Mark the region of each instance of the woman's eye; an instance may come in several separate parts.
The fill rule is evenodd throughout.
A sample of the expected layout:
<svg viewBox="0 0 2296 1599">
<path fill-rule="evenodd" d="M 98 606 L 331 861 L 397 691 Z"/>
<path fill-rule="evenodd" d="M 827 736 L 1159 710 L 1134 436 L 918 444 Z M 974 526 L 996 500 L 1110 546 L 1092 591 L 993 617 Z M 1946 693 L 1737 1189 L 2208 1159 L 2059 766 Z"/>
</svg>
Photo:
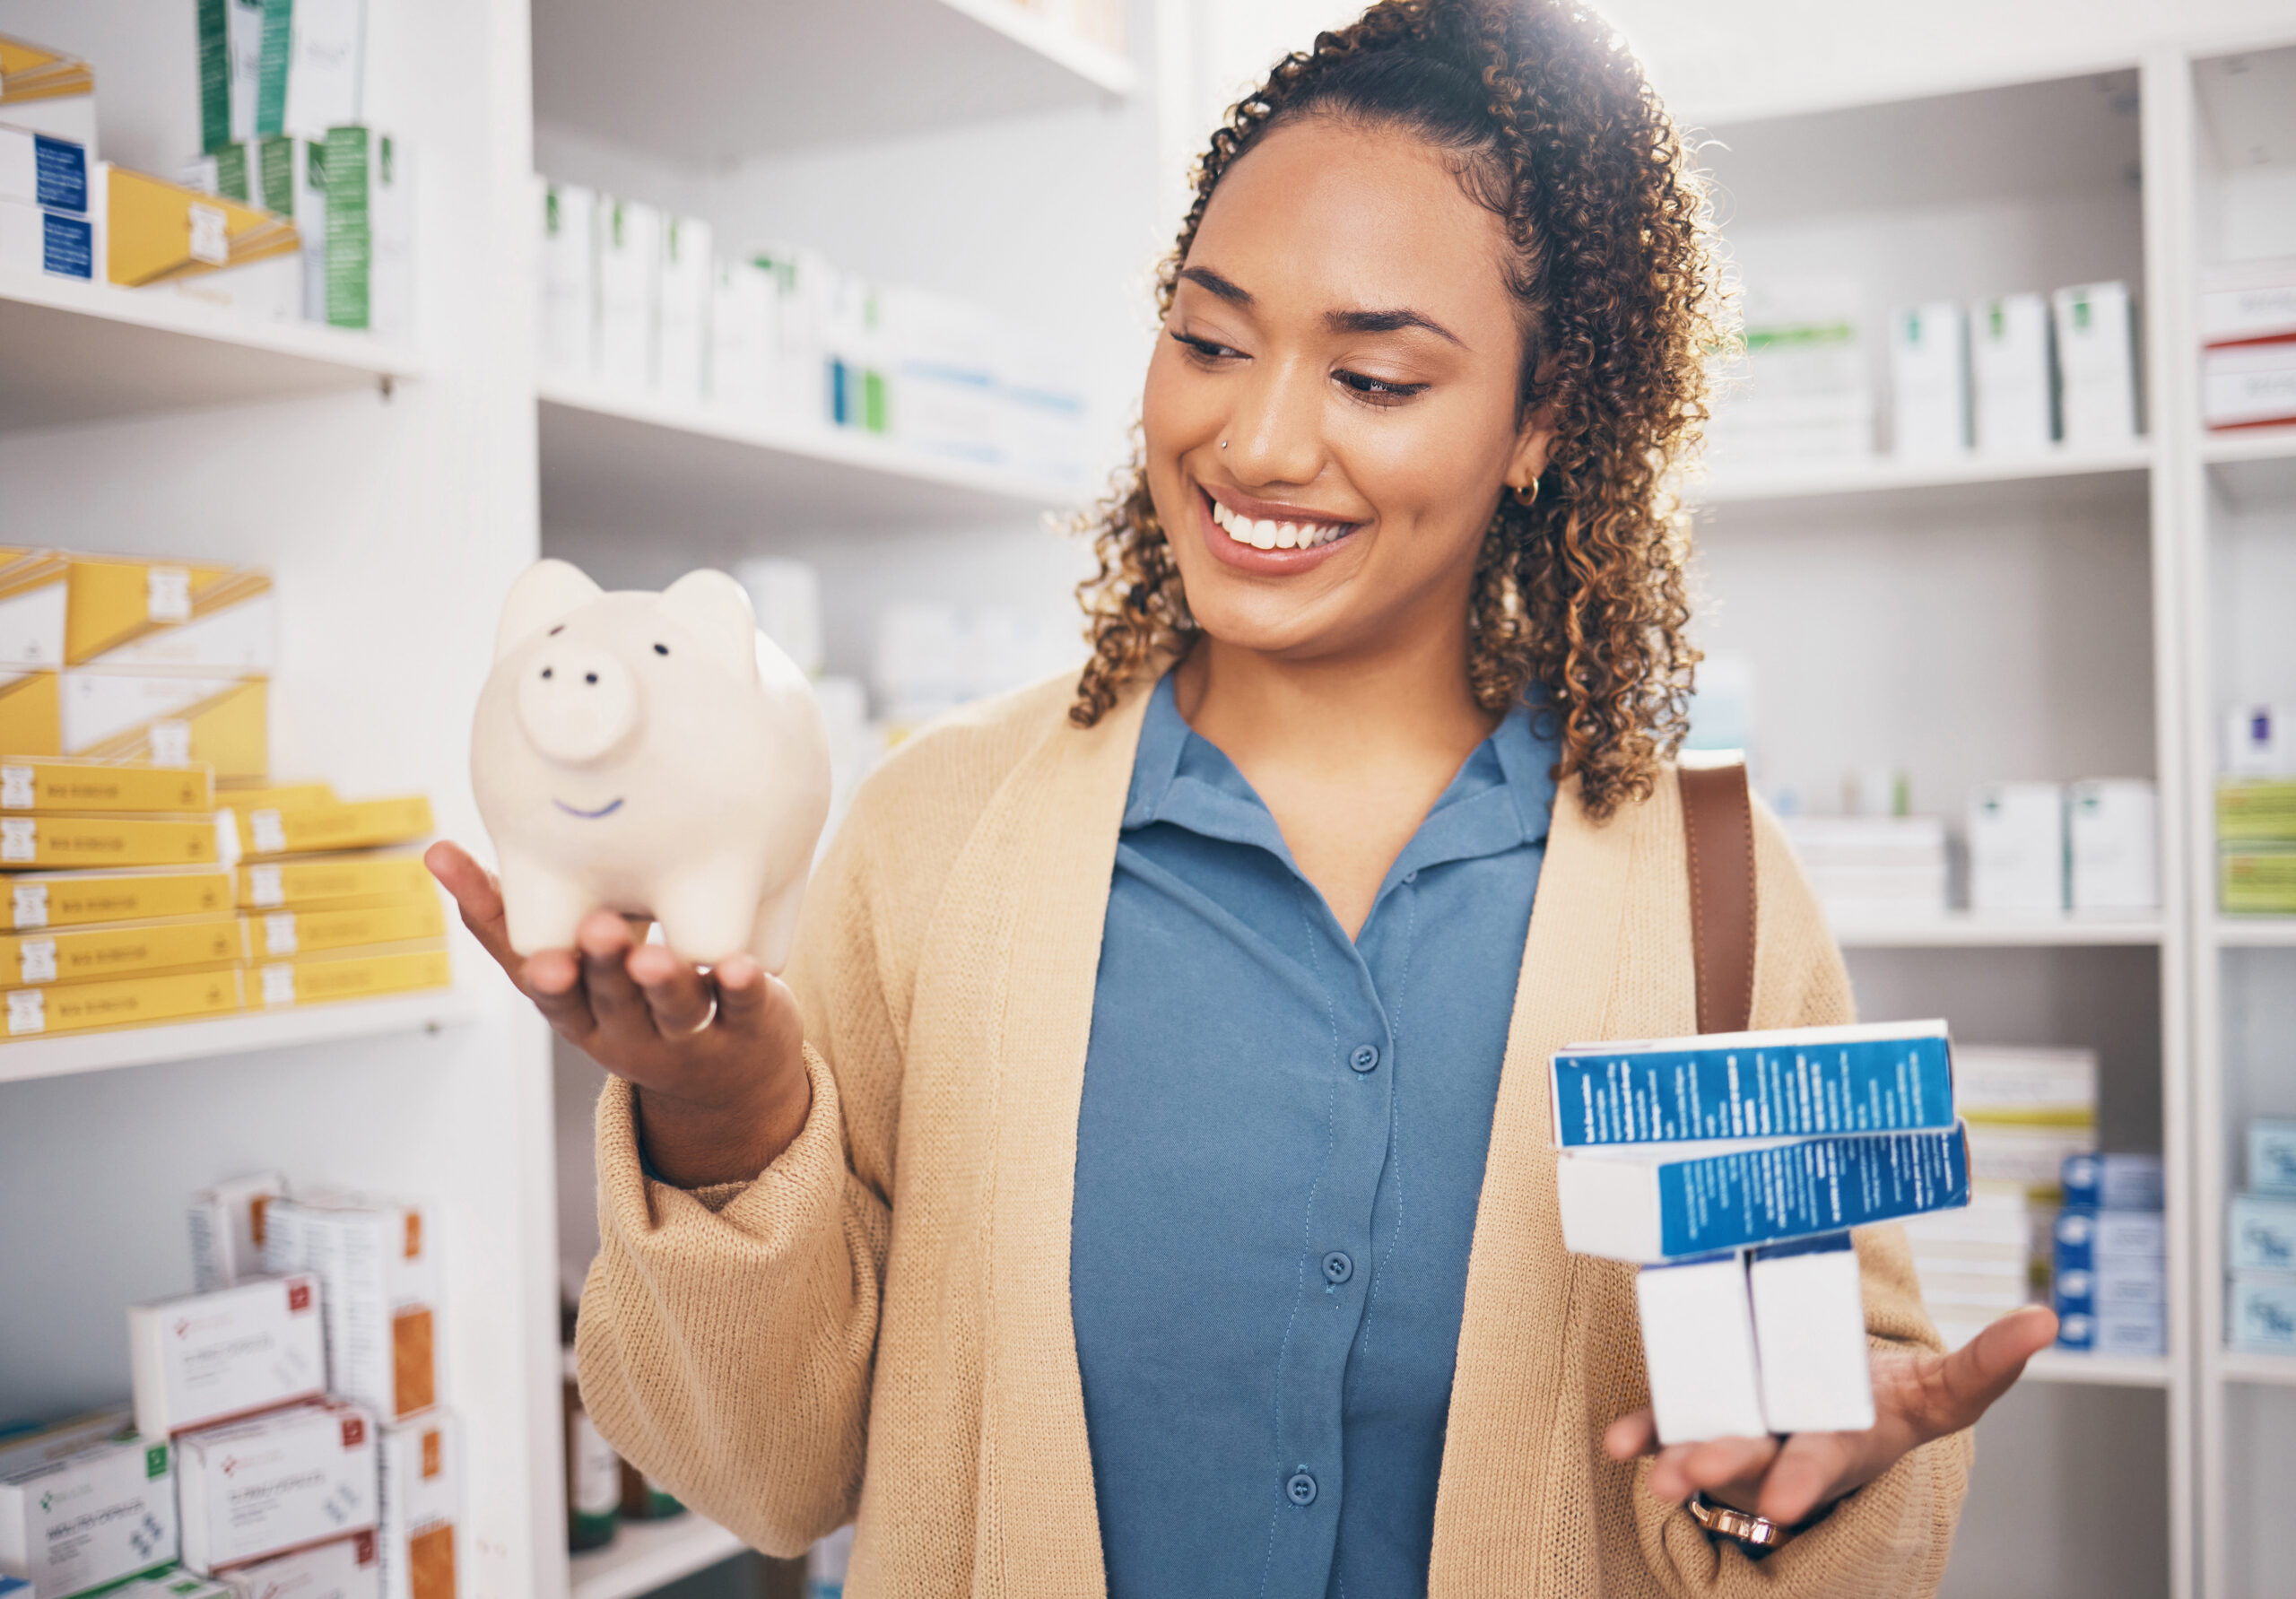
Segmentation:
<svg viewBox="0 0 2296 1599">
<path fill-rule="evenodd" d="M 1170 335 L 1188 351 L 1192 358 L 1208 364 L 1226 360 L 1240 358 L 1241 352 L 1224 344 L 1175 330 Z"/>
<path fill-rule="evenodd" d="M 1338 381 L 1357 397 L 1375 404 L 1390 404 L 1412 398 L 1428 387 L 1426 383 L 1398 383 L 1379 379 L 1360 373 L 1342 369 L 1334 374 Z"/>
</svg>

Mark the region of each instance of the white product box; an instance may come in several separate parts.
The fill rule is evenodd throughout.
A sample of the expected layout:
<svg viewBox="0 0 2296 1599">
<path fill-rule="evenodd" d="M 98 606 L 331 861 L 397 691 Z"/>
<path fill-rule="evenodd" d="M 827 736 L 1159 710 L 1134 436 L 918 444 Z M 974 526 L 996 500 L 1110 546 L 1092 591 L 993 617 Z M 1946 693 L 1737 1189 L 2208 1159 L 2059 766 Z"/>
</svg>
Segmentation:
<svg viewBox="0 0 2296 1599">
<path fill-rule="evenodd" d="M 2204 352 L 2202 361 L 2202 410 L 2204 423 L 2212 428 L 2264 425 L 2296 421 L 2296 335 L 2266 341 L 2212 348 Z"/>
<path fill-rule="evenodd" d="M 709 225 L 691 218 L 670 216 L 664 219 L 660 230 L 660 257 L 656 267 L 659 300 L 656 389 L 666 399 L 692 403 L 701 399 L 709 340 L 709 322 L 714 276 Z"/>
<path fill-rule="evenodd" d="M 2296 334 L 2296 257 L 2283 257 L 2201 268 L 2199 274 L 2199 334 L 2204 345 Z"/>
<path fill-rule="evenodd" d="M 2052 1290 L 2060 1302 L 2081 1302 L 2092 1315 L 2115 1314 L 2121 1310 L 2163 1305 L 2166 1299 L 2166 1264 L 2160 1256 L 2128 1259 L 2114 1257 L 2093 1268 L 2072 1267 L 2057 1276 Z"/>
<path fill-rule="evenodd" d="M 237 1599 L 378 1599 L 381 1591 L 378 1534 L 372 1531 L 362 1531 L 274 1559 L 238 1569 L 223 1579 Z"/>
<path fill-rule="evenodd" d="M 2141 1357 L 2161 1355 L 2166 1352 L 2167 1327 L 2165 1306 L 2148 1308 L 2132 1307 L 2100 1310 L 2093 1316 L 2092 1351 L 2100 1354 Z M 2063 1318 L 2066 1325 L 2083 1318 L 2076 1316 Z"/>
<path fill-rule="evenodd" d="M 1807 1430 L 1861 1430 L 1874 1425 L 1871 1376 L 1857 1258 L 1848 1233 L 1754 1250 L 1748 1271 L 1766 1430 L 1775 1434 Z"/>
<path fill-rule="evenodd" d="M 366 0 L 292 0 L 282 132 L 304 140 L 322 140 L 332 127 L 362 121 Z"/>
<path fill-rule="evenodd" d="M 2048 300 L 2039 293 L 2019 293 L 1984 302 L 1976 308 L 1970 332 L 1973 427 L 1977 449 L 1988 456 L 2016 457 L 2046 453 L 2057 435 Z"/>
<path fill-rule="evenodd" d="M 69 1457 L 96 1446 L 134 1435 L 132 1408 L 123 1403 L 101 1407 L 50 1422 L 28 1431 L 12 1433 L 0 1440 L 0 1478 Z"/>
<path fill-rule="evenodd" d="M 596 371 L 602 382 L 618 390 L 637 393 L 650 387 L 654 365 L 655 327 L 661 226 L 660 213 L 651 206 L 603 196 L 598 198 L 596 232 L 598 319 Z"/>
<path fill-rule="evenodd" d="M 262 1271 L 266 1212 L 271 1203 L 285 1195 L 284 1178 L 278 1172 L 265 1172 L 233 1179 L 193 1195 L 187 1212 L 196 1292 L 204 1293 L 235 1286 Z"/>
<path fill-rule="evenodd" d="M 369 1412 L 357 1405 L 330 1401 L 295 1405 L 231 1424 L 187 1433 L 177 1441 L 183 1560 L 191 1569 L 211 1576 L 278 1557 L 315 1543 L 374 1529 L 377 1523 L 376 1430 Z"/>
<path fill-rule="evenodd" d="M 139 1577 L 106 1591 L 104 1599 L 237 1599 L 230 1586 L 174 1567 L 148 1577 Z"/>
<path fill-rule="evenodd" d="M 2234 1348 L 2246 1351 L 2296 1355 L 2296 1274 L 2236 1273 L 2229 1279 L 2227 1321 L 2229 1339 Z"/>
<path fill-rule="evenodd" d="M 541 277 L 541 361 L 545 369 L 562 376 L 588 377 L 594 369 L 596 358 L 596 224 L 598 197 L 588 187 L 546 182 L 542 197 Z"/>
<path fill-rule="evenodd" d="M 95 225 L 90 218 L 0 197 L 0 270 L 94 282 L 102 276 Z"/>
<path fill-rule="evenodd" d="M 2070 785 L 2067 801 L 2066 836 L 2069 904 L 2074 911 L 2152 909 L 2160 906 L 2157 791 L 2152 781 L 2139 779 L 2085 779 Z"/>
<path fill-rule="evenodd" d="M 2296 772 L 2296 706 L 2266 703 L 2238 706 L 2226 714 L 2223 769 L 2227 774 L 2238 776 L 2280 776 Z"/>
<path fill-rule="evenodd" d="M 2231 1269 L 2296 1273 L 2296 1197 L 2241 1194 L 2230 1201 L 2227 1233 L 2228 1264 Z"/>
<path fill-rule="evenodd" d="M 1948 300 L 1900 309 L 1889 320 L 1889 354 L 1895 415 L 1895 453 L 1902 458 L 1930 459 L 1958 455 L 1969 448 L 1969 369 L 1966 324 L 1961 306 Z"/>
<path fill-rule="evenodd" d="M 2296 1119 L 2257 1117 L 2248 1123 L 2247 1171 L 2248 1188 L 2260 1195 L 2296 1195 Z"/>
<path fill-rule="evenodd" d="M 0 1477 L 0 1571 L 30 1582 L 39 1599 L 65 1599 L 173 1562 L 177 1555 L 178 1532 L 169 1444 L 129 1437 L 99 1443 L 60 1459 L 21 1466 Z"/>
<path fill-rule="evenodd" d="M 1787 838 L 1829 918 L 1838 926 L 1938 917 L 1947 910 L 1949 874 L 1948 842 L 1944 820 L 1935 817 L 1796 815 L 1782 819 Z"/>
<path fill-rule="evenodd" d="M 384 1429 L 380 1440 L 380 1535 L 383 1599 L 457 1599 L 459 1563 L 457 1544 L 462 1516 L 463 1478 L 459 1424 L 450 1413 L 439 1410 L 415 1422 Z"/>
<path fill-rule="evenodd" d="M 86 215 L 90 202 L 90 159 L 85 145 L 0 122 L 0 200 L 14 201 L 70 214 Z"/>
<path fill-rule="evenodd" d="M 2125 284 L 2116 282 L 2062 288 L 2055 291 L 2052 305 L 2059 369 L 2062 429 L 2065 444 L 2072 450 L 2103 450 L 2129 445 L 2136 436 L 2135 385 L 2135 330 L 2130 297 Z"/>
<path fill-rule="evenodd" d="M 130 1308 L 128 1315 L 135 1421 L 140 1432 L 156 1439 L 317 1395 L 325 1391 L 326 1376 L 319 1285 L 313 1276 L 300 1273 Z"/>
<path fill-rule="evenodd" d="M 439 1278 L 427 1216 L 420 1207 L 341 1196 L 291 1200 L 268 1208 L 265 1262 L 290 1264 L 317 1278 L 323 1288 L 330 1393 L 371 1405 L 383 1419 L 394 1421 L 429 1409 L 440 1400 L 437 1320 Z"/>
<path fill-rule="evenodd" d="M 2062 1169 L 2062 1184 L 2066 1205 L 2109 1212 L 2151 1212 L 2154 1219 L 2147 1225 L 2158 1226 L 2158 1214 L 2165 1206 L 2164 1165 L 2160 1155 L 2120 1151 L 2100 1152 L 2086 1151 L 2066 1158 Z M 2118 1249 L 2125 1246 L 2115 1244 L 2108 1247 Z"/>
<path fill-rule="evenodd" d="M 2028 1118 L 2044 1113 L 2053 1117 L 2083 1112 L 2092 1117 L 2098 1102 L 2099 1056 L 2093 1049 L 1968 1045 L 1956 1043 L 1953 1055 L 1954 1099 L 1956 1108 L 1973 1121 L 1990 1114 Z"/>
<path fill-rule="evenodd" d="M 1668 1445 L 1728 1437 L 1761 1437 L 1766 1430 L 1745 1259 L 1735 1252 L 1666 1265 L 1647 1266 L 1637 1274 L 1637 1299 L 1651 1395 L 1659 1439 Z"/>
<path fill-rule="evenodd" d="M 1972 795 L 1969 821 L 1971 909 L 1981 912 L 2045 915 L 2059 914 L 2066 907 L 2065 789 L 2058 784 L 2022 782 L 1988 785 Z"/>
<path fill-rule="evenodd" d="M 740 413 L 766 411 L 775 355 L 778 286 L 772 272 L 750 260 L 724 260 L 714 267 L 709 322 L 709 394 L 716 404 Z"/>
</svg>

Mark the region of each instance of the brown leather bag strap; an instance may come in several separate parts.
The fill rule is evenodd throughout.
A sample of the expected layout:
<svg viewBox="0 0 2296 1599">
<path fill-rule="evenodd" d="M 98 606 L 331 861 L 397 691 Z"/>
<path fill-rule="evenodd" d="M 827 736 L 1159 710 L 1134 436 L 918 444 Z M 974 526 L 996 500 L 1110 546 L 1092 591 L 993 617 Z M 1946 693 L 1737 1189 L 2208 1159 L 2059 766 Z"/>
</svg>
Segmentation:
<svg viewBox="0 0 2296 1599">
<path fill-rule="evenodd" d="M 1697 1023 L 1700 1033 L 1742 1031 L 1750 1027 L 1753 992 L 1757 908 L 1752 806 L 1744 761 L 1701 761 L 1691 755 L 1678 768 L 1686 841 L 1696 986 Z"/>
</svg>

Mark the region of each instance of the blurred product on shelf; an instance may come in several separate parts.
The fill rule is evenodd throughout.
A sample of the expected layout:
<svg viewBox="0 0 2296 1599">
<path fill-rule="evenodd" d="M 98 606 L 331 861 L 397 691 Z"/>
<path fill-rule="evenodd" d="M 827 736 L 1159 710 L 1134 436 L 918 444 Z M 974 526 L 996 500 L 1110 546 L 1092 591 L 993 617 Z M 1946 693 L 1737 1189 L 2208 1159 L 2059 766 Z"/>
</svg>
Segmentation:
<svg viewBox="0 0 2296 1599">
<path fill-rule="evenodd" d="M 1948 909 L 1949 855 L 1945 823 L 1937 817 L 1790 814 L 1779 819 L 1810 884 L 1831 921 L 1839 926 L 1935 919 Z"/>
<path fill-rule="evenodd" d="M 213 196 L 156 177 L 105 162 L 95 167 L 94 181 L 100 265 L 105 280 L 121 287 L 164 289 L 252 321 L 285 322 L 300 318 L 303 302 L 301 239 L 294 222 L 256 207 Z"/>
<path fill-rule="evenodd" d="M 2083 779 L 2068 786 L 2066 823 L 2069 908 L 2074 912 L 2155 909 L 2160 906 L 2158 804 L 2155 785 L 2148 779 Z"/>
<path fill-rule="evenodd" d="M 2113 1355 L 2157 1356 L 2167 1352 L 2167 1276 L 2162 1167 L 2159 1156 L 2118 1153 L 2068 1156 L 2062 1173 L 2066 1204 L 2055 1222 L 2052 1301 L 2060 1320 L 2058 1344 L 2064 1348 Z"/>
<path fill-rule="evenodd" d="M 960 607 L 934 600 L 890 604 L 879 613 L 871 683 L 891 743 L 916 726 L 973 700 L 1022 687 L 1082 662 L 1074 615 L 1002 606 Z"/>
<path fill-rule="evenodd" d="M 2296 915 L 2296 778 L 2228 777 L 2218 779 L 2216 797 L 2220 908 L 2230 915 Z"/>
<path fill-rule="evenodd" d="M 540 349 L 545 372 L 593 384 L 614 396 L 699 405 L 778 427 L 822 429 L 885 437 L 906 451 L 1009 471 L 1052 485 L 1080 487 L 1087 476 L 1086 404 L 1077 365 L 1067 352 L 980 308 L 920 290 L 877 288 L 813 250 L 776 246 L 712 257 L 713 234 L 708 223 L 574 184 L 542 182 Z"/>
<path fill-rule="evenodd" d="M 625 1460 L 621 1464 L 622 1495 L 619 1512 L 624 1519 L 652 1521 L 669 1518 L 685 1514 L 685 1507 L 651 1478 Z"/>
<path fill-rule="evenodd" d="M 2058 915 L 2066 906 L 2065 787 L 2057 783 L 2019 782 L 1986 785 L 1971 795 L 1968 821 L 1970 908 L 1977 912 L 2017 915 Z"/>
<path fill-rule="evenodd" d="M 382 1427 L 378 1450 L 380 1599 L 454 1599 L 458 1588 L 457 1542 L 462 1515 L 463 1446 L 459 1421 L 442 1409 L 413 1422 Z"/>
<path fill-rule="evenodd" d="M 237 903 L 248 909 L 332 910 L 383 905 L 404 899 L 435 901 L 435 887 L 418 854 L 378 853 L 284 859 L 241 865 L 237 873 Z"/>
<path fill-rule="evenodd" d="M 286 1188 L 283 1174 L 272 1170 L 230 1180 L 193 1194 L 187 1207 L 196 1292 L 207 1293 L 235 1286 L 263 1273 L 267 1212 L 271 1204 L 284 1197 Z"/>
<path fill-rule="evenodd" d="M 287 806 L 257 806 L 234 810 L 240 852 L 249 859 L 286 855 L 329 853 L 411 842 L 430 833 L 434 822 L 427 797 L 410 795 L 356 802 L 338 802 Z"/>
<path fill-rule="evenodd" d="M 1712 456 L 1733 467 L 1790 467 L 1861 460 L 1874 454 L 1874 386 L 1861 329 L 1863 318 L 1861 290 L 1853 279 L 1831 277 L 1750 284 L 1745 292 L 1743 364 L 1726 387 L 1706 431 Z"/>
<path fill-rule="evenodd" d="M 2201 406 L 2204 423 L 2214 430 L 2296 422 L 2296 257 L 2283 257 L 2202 268 L 2200 282 Z"/>
<path fill-rule="evenodd" d="M 0 672 L 20 667 L 62 667 L 68 608 L 69 559 L 54 551 L 9 545 L 0 547 Z"/>
<path fill-rule="evenodd" d="M 176 871 L 161 867 L 18 874 L 7 878 L 9 925 L 14 931 L 210 915 L 234 906 L 236 891 L 233 874 L 224 870 Z"/>
<path fill-rule="evenodd" d="M 0 982 L 27 986 L 83 982 L 177 970 L 198 970 L 233 966 L 248 956 L 243 919 L 234 916 L 212 916 L 158 924 L 134 924 L 0 936 Z"/>
<path fill-rule="evenodd" d="M 855 1529 L 849 1525 L 816 1542 L 807 1552 L 805 1587 L 807 1599 L 842 1599 L 850 1564 Z"/>
<path fill-rule="evenodd" d="M 328 126 L 324 139 L 325 229 L 325 322 L 337 328 L 370 331 L 387 340 L 404 342 L 411 338 L 413 316 L 413 207 L 411 157 L 403 141 L 362 124 Z"/>
<path fill-rule="evenodd" d="M 308 1273 L 254 1278 L 237 1286 L 132 1307 L 127 1314 L 135 1426 L 147 1438 L 162 1438 L 325 1395 L 327 1383 L 326 1349 L 318 1278 Z"/>
<path fill-rule="evenodd" d="M 2225 713 L 2222 770 L 2231 776 L 2296 776 L 2296 705 L 2278 703 L 2251 703 L 2234 707 Z"/>
<path fill-rule="evenodd" d="M 1972 418 L 1975 447 L 1980 455 L 2011 460 L 2039 456 L 2048 451 L 2058 434 L 2048 302 L 2040 293 L 2015 293 L 1982 302 L 1973 309 L 1970 330 Z"/>
<path fill-rule="evenodd" d="M 745 560 L 735 564 L 732 572 L 750 596 L 758 626 L 809 678 L 819 678 L 825 667 L 825 630 L 818 569 L 809 562 L 796 559 L 766 557 Z"/>
<path fill-rule="evenodd" d="M 1015 8 L 1098 48 L 1122 55 L 1126 50 L 1126 7 L 1122 0 L 1008 0 Z"/>
<path fill-rule="evenodd" d="M 0 1575 L 30 1585 L 25 1599 L 68 1599 L 171 1566 L 178 1557 L 178 1539 L 174 1456 L 167 1441 L 140 1438 L 125 1411 L 109 1408 L 0 1440 Z M 50 1508 L 57 1504 L 70 1506 L 74 1514 L 56 1516 Z"/>
<path fill-rule="evenodd" d="M 1963 309 L 1953 301 L 1938 301 L 1897 310 L 1890 318 L 1888 348 L 1893 405 L 1895 455 L 1903 459 L 1944 459 L 1965 454 L 1970 448 L 1970 384 L 1968 329 Z"/>
<path fill-rule="evenodd" d="M 92 280 L 96 274 L 96 238 L 90 209 L 90 161 L 84 144 L 0 123 L 0 265 L 19 272 Z M 0 118 L 13 109 L 0 104 Z"/>
<path fill-rule="evenodd" d="M 2256 1352 L 2296 1355 L 2296 1119 L 2257 1117 L 2247 1127 L 2248 1191 L 2229 1199 L 2226 1230 L 2227 1292 L 2227 1336 L 2231 1348 Z"/>
<path fill-rule="evenodd" d="M 564 1450 L 569 1550 L 575 1552 L 598 1548 L 614 1541 L 622 1497 L 621 1461 L 588 1417 L 580 1396 L 575 1351 L 570 1343 L 562 1349 L 562 1395 L 565 1437 Z"/>
<path fill-rule="evenodd" d="M 333 1539 L 373 1533 L 378 1520 L 375 1421 L 365 1406 L 326 1398 L 267 1411 L 243 1420 L 183 1434 L 177 1440 L 182 1564 L 211 1577 L 265 1561 Z"/>
<path fill-rule="evenodd" d="M 361 114 L 365 56 L 364 0 L 196 0 L 196 66 L 202 148 L 212 152 L 229 143 L 285 135 L 318 138 L 335 125 L 357 121 Z"/>
<path fill-rule="evenodd" d="M 86 62 L 5 34 L 0 36 L 0 121 L 13 126 L 68 140 L 92 152 L 97 145 L 93 72 Z"/>
<path fill-rule="evenodd" d="M 2137 438 L 2135 315 L 2126 284 L 2110 282 L 2057 289 L 2051 299 L 2057 359 L 2061 436 L 2068 450 L 2101 451 L 2127 447 Z"/>
<path fill-rule="evenodd" d="M 213 769 L 201 763 L 163 768 L 57 759 L 18 762 L 0 760 L 0 811 L 65 812 L 85 813 L 160 812 L 187 813 L 211 810 L 217 802 Z"/>
<path fill-rule="evenodd" d="M 381 1591 L 378 1534 L 370 1529 L 326 1541 L 222 1573 L 220 1578 L 237 1599 L 377 1599 Z"/>
<path fill-rule="evenodd" d="M 440 1284 L 422 1207 L 319 1191 L 272 1202 L 265 1207 L 264 1269 L 274 1274 L 308 1273 L 320 1283 L 331 1394 L 369 1405 L 384 1422 L 401 1422 L 439 1403 L 438 1312 Z"/>
<path fill-rule="evenodd" d="M 1904 1223 L 1924 1306 L 1949 1349 L 1961 1347 L 1992 1321 L 2031 1300 L 2032 1221 L 2024 1186 L 2013 1183 L 1972 1181 L 1970 1204 L 1961 1209 L 1909 1218 Z M 1971 1126 L 1972 1162 L 1978 1134 Z"/>
</svg>

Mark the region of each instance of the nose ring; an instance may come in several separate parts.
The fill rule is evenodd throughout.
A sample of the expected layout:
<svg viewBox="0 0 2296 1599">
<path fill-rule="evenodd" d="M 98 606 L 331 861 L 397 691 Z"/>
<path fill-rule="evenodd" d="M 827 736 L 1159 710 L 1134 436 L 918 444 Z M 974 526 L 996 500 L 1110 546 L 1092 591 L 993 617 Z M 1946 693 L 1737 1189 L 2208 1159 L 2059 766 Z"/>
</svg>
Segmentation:
<svg viewBox="0 0 2296 1599">
<path fill-rule="evenodd" d="M 1224 451 L 1229 446 L 1227 440 L 1223 439 L 1219 442 L 1219 448 Z"/>
</svg>

